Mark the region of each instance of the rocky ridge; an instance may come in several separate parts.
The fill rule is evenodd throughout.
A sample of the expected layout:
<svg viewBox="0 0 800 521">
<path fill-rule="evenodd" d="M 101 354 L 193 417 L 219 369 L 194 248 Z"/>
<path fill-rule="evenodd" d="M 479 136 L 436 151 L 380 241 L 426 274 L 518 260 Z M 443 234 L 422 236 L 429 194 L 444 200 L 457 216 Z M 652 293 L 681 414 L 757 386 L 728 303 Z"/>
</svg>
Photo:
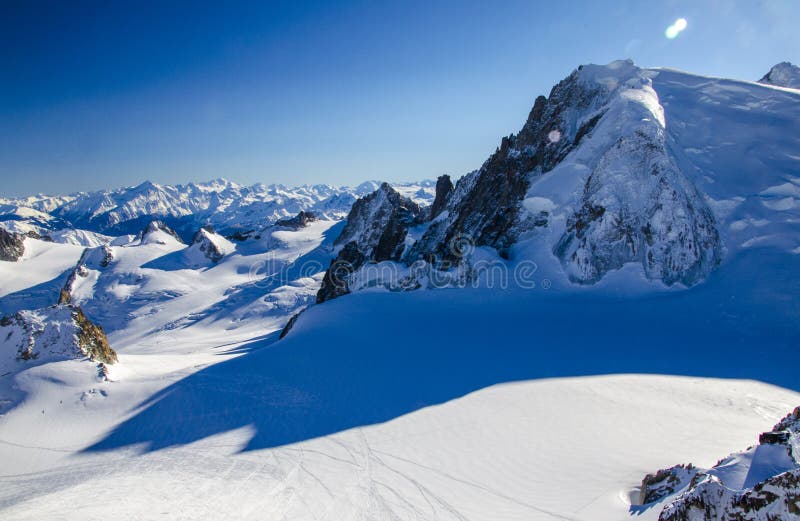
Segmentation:
<svg viewBox="0 0 800 521">
<path fill-rule="evenodd" d="M 15 262 L 24 254 L 24 237 L 19 234 L 13 232 L 9 232 L 2 228 L 0 228 L 0 261 Z"/>
<path fill-rule="evenodd" d="M 561 230 L 549 247 L 573 282 L 590 285 L 628 263 L 639 263 L 647 277 L 668 284 L 694 285 L 705 278 L 722 260 L 724 250 L 715 219 L 704 197 L 680 169 L 667 144 L 663 111 L 652 85 L 652 72 L 637 68 L 631 61 L 618 61 L 605 66 L 589 65 L 580 67 L 555 86 L 548 97 L 538 96 L 520 133 L 504 137 L 494 154 L 476 171 L 462 177 L 453 188 L 448 178 L 439 178 L 434 204 L 423 211 L 412 209 L 383 186 L 354 205 L 338 243 L 337 258 L 331 265 L 317 299 L 321 302 L 348 292 L 359 269 L 369 262 L 394 261 L 411 270 L 389 280 L 370 280 L 370 284 L 407 288 L 419 287 L 421 278 L 430 277 L 431 270 L 442 272 L 459 271 L 454 280 L 469 277 L 470 254 L 476 247 L 491 247 L 504 259 L 514 260 L 512 250 L 521 237 L 538 229 Z M 589 170 L 589 176 L 572 190 L 578 194 L 563 225 L 552 221 L 549 209 L 528 204 L 537 194 L 533 183 L 567 162 L 567 157 Z"/>
<path fill-rule="evenodd" d="M 659 516 L 659 521 L 693 521 L 710 520 L 769 521 L 800 518 L 800 406 L 767 432 L 760 435 L 758 445 L 723 459 L 711 469 L 703 470 L 681 465 L 646 476 L 641 491 L 642 504 L 654 503 L 668 496 L 679 493 L 672 501 L 665 506 Z"/>
</svg>

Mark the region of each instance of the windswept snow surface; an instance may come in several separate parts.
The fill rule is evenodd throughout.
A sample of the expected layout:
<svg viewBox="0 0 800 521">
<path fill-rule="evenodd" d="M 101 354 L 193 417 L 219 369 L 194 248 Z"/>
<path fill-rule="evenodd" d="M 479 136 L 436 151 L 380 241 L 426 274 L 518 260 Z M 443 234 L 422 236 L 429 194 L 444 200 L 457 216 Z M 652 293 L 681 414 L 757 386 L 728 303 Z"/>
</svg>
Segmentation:
<svg viewBox="0 0 800 521">
<path fill-rule="evenodd" d="M 25 398 L 9 404 L 0 418 L 0 520 L 46 519 L 471 520 L 655 520 L 664 504 L 644 508 L 630 504 L 645 473 L 684 461 L 711 468 L 719 456 L 747 447 L 800 402 L 797 341 L 800 336 L 799 236 L 800 94 L 770 86 L 695 76 L 668 70 L 651 70 L 652 90 L 643 102 L 661 104 L 668 150 L 713 211 L 726 250 L 721 266 L 690 290 L 646 279 L 640 266 L 628 264 L 589 287 L 572 285 L 541 234 L 559 234 L 589 174 L 579 150 L 531 185 L 525 208 L 551 212 L 552 229 L 527 234 L 512 250 L 508 283 L 498 287 L 502 272 L 481 282 L 484 287 L 406 292 L 366 289 L 305 310 L 282 341 L 276 337 L 288 318 L 311 303 L 344 223 L 320 220 L 298 231 L 271 228 L 233 245 L 217 263 L 195 263 L 177 240 L 145 243 L 127 237 L 110 242 L 111 262 L 102 267 L 105 249 L 87 255 L 72 290 L 74 301 L 107 330 L 119 358 L 105 382 L 67 360 L 28 367 L 22 361 L 12 373 L 0 375 L 0 391 Z M 83 253 L 83 247 L 26 239 L 26 256 L 17 263 L 0 263 L 0 309 L 13 310 L 32 300 L 55 297 Z"/>
</svg>

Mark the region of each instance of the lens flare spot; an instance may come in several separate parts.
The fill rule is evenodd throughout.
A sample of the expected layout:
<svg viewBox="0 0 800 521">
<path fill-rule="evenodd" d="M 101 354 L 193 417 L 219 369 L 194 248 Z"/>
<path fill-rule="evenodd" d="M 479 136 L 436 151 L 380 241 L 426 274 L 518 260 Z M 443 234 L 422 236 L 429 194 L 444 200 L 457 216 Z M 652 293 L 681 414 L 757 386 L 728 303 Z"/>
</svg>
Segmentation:
<svg viewBox="0 0 800 521">
<path fill-rule="evenodd" d="M 669 39 L 673 39 L 677 37 L 683 30 L 685 30 L 688 24 L 686 19 L 682 18 L 679 18 L 665 30 L 665 36 Z"/>
<path fill-rule="evenodd" d="M 548 139 L 550 143 L 556 143 L 560 141 L 561 137 L 561 132 L 557 129 L 550 131 L 548 135 Z"/>
</svg>

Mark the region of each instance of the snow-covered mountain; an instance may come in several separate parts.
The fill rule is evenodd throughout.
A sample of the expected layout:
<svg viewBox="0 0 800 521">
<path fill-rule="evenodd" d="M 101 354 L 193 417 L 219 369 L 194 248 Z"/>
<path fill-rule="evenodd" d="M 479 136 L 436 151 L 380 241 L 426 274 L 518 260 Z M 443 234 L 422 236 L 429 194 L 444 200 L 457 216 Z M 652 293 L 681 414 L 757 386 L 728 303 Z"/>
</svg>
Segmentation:
<svg viewBox="0 0 800 521">
<path fill-rule="evenodd" d="M 418 287 L 434 279 L 461 282 L 481 276 L 471 265 L 486 254 L 474 250 L 487 247 L 512 263 L 536 261 L 548 270 L 547 277 L 564 283 L 595 284 L 612 272 L 635 265 L 643 277 L 667 285 L 693 286 L 708 277 L 725 259 L 758 242 L 768 242 L 790 253 L 798 251 L 798 151 L 800 147 L 800 107 L 797 93 L 719 79 L 697 77 L 669 70 L 641 69 L 626 60 L 604 66 L 584 65 L 554 87 L 548 98 L 539 97 L 520 133 L 503 138 L 499 149 L 478 170 L 460 179 L 438 215 L 426 219 L 387 185 L 352 208 L 343 236 L 336 240 L 341 249 L 324 282 L 320 297 L 321 302 L 357 286 Z M 367 262 L 395 261 L 402 265 L 376 278 L 360 271 Z M 556 258 L 561 266 L 551 267 Z"/>
<path fill-rule="evenodd" d="M 203 225 L 211 225 L 224 235 L 257 229 L 283 218 L 291 217 L 304 210 L 311 211 L 327 219 L 341 219 L 357 198 L 374 190 L 379 184 L 371 180 L 354 188 L 325 185 L 305 185 L 297 187 L 258 184 L 246 187 L 222 178 L 206 183 L 191 183 L 184 185 L 159 185 L 148 181 L 134 187 L 56 197 L 41 196 L 15 199 L 0 199 L 0 225 L 15 231 L 35 231 L 43 235 L 52 235 L 50 230 L 74 229 L 110 235 L 134 234 L 153 219 L 160 219 L 178 232 L 186 242 L 191 240 L 195 232 Z M 424 181 L 420 183 L 396 183 L 396 187 L 421 202 L 430 204 L 434 194 L 433 182 Z"/>
<path fill-rule="evenodd" d="M 115 191 L 0 201 L 9 208 L 0 239 L 0 314 L 39 325 L 70 357 L 19 360 L 19 341 L 3 344 L 7 357 L 0 380 L 1 518 L 153 518 L 482 520 L 487 519 L 653 520 L 698 506 L 733 516 L 732 504 L 794 495 L 796 469 L 772 438 L 739 454 L 760 433 L 787 430 L 772 426 L 800 403 L 797 340 L 800 336 L 800 91 L 782 86 L 701 76 L 668 69 L 646 69 L 621 61 L 580 67 L 535 101 L 519 132 L 505 138 L 482 166 L 453 183 L 449 177 L 408 185 L 371 182 L 356 188 L 240 186 L 226 181 L 168 187 L 150 183 Z M 101 375 L 69 342 L 76 337 L 60 325 L 75 308 L 104 331 L 119 361 Z"/>
</svg>

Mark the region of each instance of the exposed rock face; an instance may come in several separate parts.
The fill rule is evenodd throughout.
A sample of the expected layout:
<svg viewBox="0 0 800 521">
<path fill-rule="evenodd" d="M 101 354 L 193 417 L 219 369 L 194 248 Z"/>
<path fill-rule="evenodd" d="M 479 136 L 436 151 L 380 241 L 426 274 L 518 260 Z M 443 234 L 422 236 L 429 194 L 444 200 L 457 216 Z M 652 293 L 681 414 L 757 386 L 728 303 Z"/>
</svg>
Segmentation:
<svg viewBox="0 0 800 521">
<path fill-rule="evenodd" d="M 779 423 L 775 425 L 772 432 L 788 431 L 794 435 L 800 435 L 800 406 L 798 406 L 792 412 L 782 419 Z"/>
<path fill-rule="evenodd" d="M 300 313 L 295 313 L 289 320 L 282 330 L 279 336 L 279 339 L 282 339 L 288 335 L 288 334 L 294 326 L 296 322 L 300 315 Z"/>
<path fill-rule="evenodd" d="M 653 474 L 646 475 L 642 482 L 639 500 L 639 504 L 649 504 L 664 498 L 687 486 L 698 470 L 690 464 L 687 465 L 677 465 L 668 469 L 662 469 Z"/>
<path fill-rule="evenodd" d="M 772 67 L 768 73 L 758 81 L 761 83 L 790 88 L 800 89 L 800 67 L 788 62 L 782 62 Z"/>
<path fill-rule="evenodd" d="M 646 503 L 657 501 L 667 496 L 683 490 L 673 501 L 665 506 L 659 517 L 659 521 L 703 521 L 707 520 L 768 521 L 791 519 L 800 519 L 800 454 L 797 450 L 800 432 L 800 406 L 778 423 L 771 432 L 760 434 L 760 444 L 721 460 L 715 467 L 706 471 L 695 471 L 688 484 L 685 474 L 681 479 L 673 480 L 674 485 L 668 489 L 659 484 L 671 481 L 670 477 L 678 467 L 647 476 L 643 482 L 642 493 Z M 646 494 L 654 485 L 664 492 L 651 496 Z M 743 484 L 738 482 L 736 476 L 745 476 Z"/>
<path fill-rule="evenodd" d="M 435 199 L 431 206 L 430 211 L 429 218 L 432 219 L 436 218 L 445 209 L 449 198 L 454 189 L 454 186 L 449 175 L 443 175 L 437 178 Z"/>
<path fill-rule="evenodd" d="M 72 317 L 76 325 L 76 329 L 75 333 L 77 341 L 77 347 L 87 356 L 92 360 L 108 364 L 112 364 L 118 361 L 117 353 L 110 346 L 107 338 L 102 327 L 94 323 L 86 317 L 80 307 L 72 307 Z"/>
<path fill-rule="evenodd" d="M 313 212 L 301 211 L 296 216 L 287 219 L 279 220 L 274 224 L 277 226 L 286 227 L 294 230 L 298 230 L 306 227 L 308 224 L 317 220 L 317 216 Z"/>
<path fill-rule="evenodd" d="M 0 319 L 0 339 L 6 355 L 13 349 L 17 360 L 67 359 L 85 357 L 97 362 L 112 364 L 117 361 L 117 354 L 110 346 L 102 328 L 88 319 L 79 307 L 68 305 L 58 305 L 53 307 L 30 311 L 20 311 L 11 316 Z"/>
<path fill-rule="evenodd" d="M 707 521 L 711 520 L 766 521 L 800 519 L 800 467 L 772 477 L 741 493 L 736 493 L 725 487 L 719 480 L 712 476 L 706 476 L 700 481 L 694 484 L 693 488 L 663 510 L 659 517 L 659 521 Z"/>
<path fill-rule="evenodd" d="M 405 241 L 409 227 L 422 222 L 425 213 L 421 207 L 411 200 L 402 196 L 387 183 L 383 183 L 376 191 L 360 199 L 353 205 L 342 233 L 334 242 L 334 246 L 341 249 L 324 276 L 317 298 L 317 302 L 322 302 L 349 292 L 347 276 L 369 261 L 379 262 L 388 260 L 399 261 L 405 249 Z"/>
<path fill-rule="evenodd" d="M 439 179 L 436 198 L 421 227 L 418 213 L 406 218 L 389 217 L 404 205 L 391 203 L 384 188 L 355 204 L 337 245 L 356 244 L 339 253 L 356 261 L 399 261 L 411 270 L 400 279 L 389 282 L 365 277 L 369 282 L 399 289 L 418 287 L 413 278 L 447 275 L 444 279 L 457 280 L 473 276 L 469 273 L 472 247 L 488 246 L 495 249 L 501 257 L 510 258 L 511 248 L 525 232 L 547 227 L 554 231 L 542 246 L 551 249 L 572 281 L 585 284 L 596 283 L 609 272 L 629 263 L 641 264 L 647 277 L 669 285 L 680 283 L 689 286 L 703 280 L 720 262 L 724 251 L 713 214 L 702 195 L 678 167 L 678 160 L 667 147 L 663 109 L 652 86 L 652 72 L 641 70 L 626 60 L 603 66 L 592 65 L 581 67 L 555 86 L 548 97 L 538 97 L 520 133 L 503 138 L 499 147 L 480 169 L 465 176 L 453 187 L 446 175 Z M 558 205 L 537 195 L 534 184 L 550 172 L 559 179 L 549 184 L 562 186 L 558 195 L 564 209 L 553 225 L 550 212 Z M 320 293 L 320 302 L 348 290 L 330 290 L 335 278 L 328 275 Z M 343 275 L 359 269 L 360 263 L 338 268 Z M 562 166 L 585 175 L 554 173 L 554 169 Z"/>
<path fill-rule="evenodd" d="M 548 98 L 541 96 L 537 98 L 525 124 L 518 134 L 503 138 L 499 147 L 480 169 L 460 179 L 446 206 L 447 217 L 433 223 L 425 234 L 410 251 L 406 259 L 409 263 L 420 258 L 433 263 L 455 264 L 461 260 L 451 245 L 456 241 L 465 239 L 475 246 L 492 246 L 505 256 L 521 231 L 533 223 L 526 222 L 521 213 L 521 203 L 528 190 L 531 178 L 550 171 L 590 132 L 597 119 L 591 119 L 577 128 L 576 112 L 589 110 L 599 103 L 600 87 L 580 83 L 576 71 L 553 88 Z"/>
<path fill-rule="evenodd" d="M 195 233 L 191 248 L 199 251 L 206 258 L 214 263 L 219 262 L 228 252 L 231 248 L 227 240 L 214 232 L 213 228 L 209 227 L 203 227 Z"/>
<path fill-rule="evenodd" d="M 9 232 L 0 227 L 0 261 L 16 262 L 24 254 L 24 239 L 20 234 Z"/>
</svg>

